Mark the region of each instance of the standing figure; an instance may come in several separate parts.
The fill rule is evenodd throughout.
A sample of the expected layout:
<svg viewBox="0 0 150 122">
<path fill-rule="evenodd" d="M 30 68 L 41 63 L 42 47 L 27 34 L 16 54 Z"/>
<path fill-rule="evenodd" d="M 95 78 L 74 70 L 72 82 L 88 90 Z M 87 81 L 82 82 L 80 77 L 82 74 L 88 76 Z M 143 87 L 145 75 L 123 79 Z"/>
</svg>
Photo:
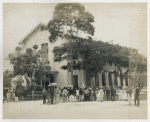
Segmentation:
<svg viewBox="0 0 150 122">
<path fill-rule="evenodd" d="M 72 86 L 71 89 L 69 91 L 70 97 L 69 95 L 69 100 L 70 102 L 74 102 L 74 91 Z"/>
<path fill-rule="evenodd" d="M 104 93 L 104 97 L 103 100 L 106 101 L 106 87 L 103 88 Z"/>
<path fill-rule="evenodd" d="M 116 101 L 117 100 L 116 89 L 113 89 L 114 93 L 114 100 Z"/>
<path fill-rule="evenodd" d="M 93 89 L 91 89 L 90 96 L 90 101 L 94 101 L 94 93 Z"/>
<path fill-rule="evenodd" d="M 79 100 L 79 89 L 77 87 L 76 92 L 76 99 L 78 103 Z"/>
<path fill-rule="evenodd" d="M 58 96 L 57 98 L 58 94 L 57 96 L 58 90 L 58 88 L 56 87 L 54 87 L 54 96 L 55 100 L 54 98 L 55 104 L 58 104 Z"/>
<path fill-rule="evenodd" d="M 97 94 L 96 90 L 93 90 L 94 94 L 94 100 L 95 102 L 97 98 Z"/>
<path fill-rule="evenodd" d="M 7 102 L 10 102 L 10 92 L 8 91 L 6 95 L 7 99 Z"/>
<path fill-rule="evenodd" d="M 70 95 L 69 90 L 70 92 L 70 87 L 68 87 L 67 90 L 67 102 L 69 102 L 69 97 Z"/>
<path fill-rule="evenodd" d="M 137 106 L 139 106 L 140 102 L 139 101 L 139 89 L 137 85 L 135 91 L 135 96 L 134 101 L 136 106 L 136 100 L 138 102 Z"/>
<path fill-rule="evenodd" d="M 114 101 L 115 92 L 113 88 L 111 90 L 111 101 Z"/>
<path fill-rule="evenodd" d="M 64 89 L 62 94 L 63 96 L 63 102 L 67 102 L 67 91 L 68 90 Z"/>
<path fill-rule="evenodd" d="M 47 100 L 48 98 L 47 104 L 50 104 L 51 95 L 51 91 L 49 87 L 47 93 Z"/>
<path fill-rule="evenodd" d="M 45 88 L 43 91 L 43 104 L 46 104 L 46 98 L 47 92 Z"/>
<path fill-rule="evenodd" d="M 85 90 L 85 94 L 84 99 L 85 101 L 89 101 L 89 89 L 87 87 Z"/>
<path fill-rule="evenodd" d="M 132 92 L 131 87 L 129 87 L 127 92 L 128 96 L 128 100 L 130 106 L 131 104 L 131 98 Z"/>
<path fill-rule="evenodd" d="M 60 87 L 57 91 L 56 96 L 57 99 L 56 100 L 57 105 L 59 101 L 60 103 L 60 98 L 59 100 L 61 92 Z"/>
<path fill-rule="evenodd" d="M 54 104 L 55 93 L 55 89 L 54 86 L 51 86 L 51 104 Z"/>
<path fill-rule="evenodd" d="M 97 101 L 99 101 L 103 102 L 103 97 L 104 99 L 103 95 L 104 97 L 104 93 L 103 89 L 100 89 L 98 92 L 97 97 Z"/>
<path fill-rule="evenodd" d="M 81 87 L 79 90 L 79 101 L 82 102 L 82 99 L 84 92 Z"/>
<path fill-rule="evenodd" d="M 110 101 L 110 91 L 107 87 L 106 90 L 107 101 Z"/>
</svg>

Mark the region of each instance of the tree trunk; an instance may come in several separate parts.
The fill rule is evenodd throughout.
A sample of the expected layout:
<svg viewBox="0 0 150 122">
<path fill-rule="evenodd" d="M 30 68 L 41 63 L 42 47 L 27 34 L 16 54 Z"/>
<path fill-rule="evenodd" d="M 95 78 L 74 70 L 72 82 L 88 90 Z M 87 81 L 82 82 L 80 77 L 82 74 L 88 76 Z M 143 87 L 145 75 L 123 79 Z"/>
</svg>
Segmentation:
<svg viewBox="0 0 150 122">
<path fill-rule="evenodd" d="M 50 74 L 49 76 L 49 86 L 50 84 Z"/>
</svg>

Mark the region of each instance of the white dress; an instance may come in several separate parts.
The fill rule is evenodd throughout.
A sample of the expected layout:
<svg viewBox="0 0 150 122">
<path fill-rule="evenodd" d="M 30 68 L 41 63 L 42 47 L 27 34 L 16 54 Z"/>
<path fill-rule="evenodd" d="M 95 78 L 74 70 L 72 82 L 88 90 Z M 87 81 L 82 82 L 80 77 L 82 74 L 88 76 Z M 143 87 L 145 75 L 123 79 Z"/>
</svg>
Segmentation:
<svg viewBox="0 0 150 122">
<path fill-rule="evenodd" d="M 102 89 L 98 91 L 97 97 L 97 101 L 103 101 L 103 97 L 104 93 Z"/>
</svg>

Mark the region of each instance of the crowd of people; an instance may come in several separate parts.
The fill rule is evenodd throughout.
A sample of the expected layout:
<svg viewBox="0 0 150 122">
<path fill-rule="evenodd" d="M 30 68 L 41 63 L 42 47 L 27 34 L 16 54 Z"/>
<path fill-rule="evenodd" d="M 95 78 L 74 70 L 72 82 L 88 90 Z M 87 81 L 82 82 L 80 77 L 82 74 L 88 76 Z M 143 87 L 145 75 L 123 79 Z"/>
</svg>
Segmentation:
<svg viewBox="0 0 150 122">
<path fill-rule="evenodd" d="M 118 95 L 116 93 L 116 89 L 115 89 L 111 87 L 103 87 L 94 89 L 90 88 L 81 88 L 75 87 L 71 86 L 73 87 L 65 87 L 61 89 L 59 88 L 55 91 L 54 95 L 53 100 L 51 100 L 50 94 L 50 90 L 46 91 L 46 89 L 44 89 L 43 94 L 43 104 L 51 104 L 51 102 L 49 101 L 54 101 L 54 104 L 58 104 L 60 102 L 65 102 L 63 103 L 70 102 L 74 102 L 91 101 L 96 101 L 100 102 L 107 101 L 117 101 L 118 99 Z M 137 105 L 139 105 L 139 88 L 137 86 L 135 89 L 134 96 L 134 101 L 136 106 L 136 100 L 138 103 Z M 133 89 L 130 87 L 129 86 L 127 91 L 126 94 L 128 96 L 127 99 L 129 102 L 130 105 L 131 103 L 131 97 L 133 93 Z M 122 97 L 121 91 L 120 93 L 120 97 Z M 124 90 L 119 90 L 122 91 Z M 47 98 L 47 103 L 46 101 Z"/>
<path fill-rule="evenodd" d="M 56 92 L 54 96 L 54 104 L 58 104 L 59 101 L 60 103 L 60 98 L 63 98 L 61 99 L 63 103 L 67 102 L 74 102 L 91 101 L 99 101 L 103 102 L 104 101 L 116 101 L 116 90 L 112 88 L 100 88 L 94 89 L 86 87 L 88 88 L 81 88 L 75 87 L 71 86 L 73 87 L 65 87 L 61 89 L 59 88 Z M 46 89 L 44 89 L 43 94 L 43 104 L 46 104 L 46 99 L 48 99 L 47 102 L 47 104 L 50 104 L 50 96 L 49 91 L 46 91 Z"/>
</svg>

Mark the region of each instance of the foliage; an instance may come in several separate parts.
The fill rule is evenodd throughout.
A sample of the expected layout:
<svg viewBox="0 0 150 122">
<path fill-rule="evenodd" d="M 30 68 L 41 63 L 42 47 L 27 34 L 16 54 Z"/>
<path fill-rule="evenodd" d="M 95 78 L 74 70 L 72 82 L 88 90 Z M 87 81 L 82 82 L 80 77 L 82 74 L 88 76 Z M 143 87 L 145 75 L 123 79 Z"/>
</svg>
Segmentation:
<svg viewBox="0 0 150 122">
<path fill-rule="evenodd" d="M 22 48 L 18 46 L 14 49 L 17 51 L 20 51 L 21 49 Z"/>
<path fill-rule="evenodd" d="M 67 41 L 70 46 L 67 50 L 67 56 L 71 57 L 69 59 L 68 61 L 68 58 L 64 58 L 64 60 L 67 60 L 68 64 L 67 66 L 63 66 L 62 68 L 67 68 L 70 72 L 71 70 L 71 80 L 73 80 L 73 70 L 74 66 L 80 68 L 80 62 L 77 62 L 73 61 L 73 58 L 78 58 L 80 57 L 75 57 L 74 53 L 74 46 L 77 47 L 78 45 L 78 43 L 80 43 L 85 40 L 77 39 L 80 37 L 84 36 L 89 37 L 94 35 L 95 29 L 93 25 L 91 24 L 94 22 L 94 18 L 92 14 L 86 11 L 85 12 L 85 8 L 82 4 L 78 3 L 60 3 L 56 5 L 53 14 L 53 18 L 48 24 L 48 29 L 50 33 L 49 41 L 52 43 L 56 42 L 58 38 L 59 37 L 63 39 L 65 39 L 65 41 Z M 57 55 L 53 55 L 57 58 L 61 57 L 60 56 L 56 54 Z M 68 49 L 70 50 L 68 53 Z M 77 54 L 76 56 L 78 56 Z"/>
<path fill-rule="evenodd" d="M 90 70 L 95 72 L 103 70 L 103 66 L 104 67 L 106 62 L 112 63 L 116 64 L 116 67 L 119 63 L 119 65 L 124 67 L 128 67 L 128 52 L 127 48 L 119 46 L 120 45 L 114 45 L 100 41 L 93 41 L 90 39 L 88 39 L 78 38 L 79 41 L 74 43 L 73 50 L 73 67 L 74 71 L 76 69 L 80 70 L 81 69 Z M 71 44 L 69 43 L 64 43 L 62 46 L 56 47 L 53 50 L 53 52 L 55 57 L 55 61 L 61 61 L 66 60 L 68 61 L 67 65 L 64 65 L 60 68 L 64 69 L 68 69 L 70 71 L 69 67 L 70 67 L 71 64 L 70 63 L 71 58 L 70 53 L 70 49 L 69 49 Z"/>
<path fill-rule="evenodd" d="M 26 53 L 20 54 L 20 55 L 16 57 L 11 54 L 9 54 L 9 58 L 12 65 L 13 64 L 14 69 L 13 74 L 14 76 L 21 75 L 26 75 L 30 78 L 32 79 L 34 76 L 35 78 L 36 79 L 31 81 L 37 81 L 37 83 L 40 79 L 39 78 L 46 74 L 49 74 L 50 72 L 51 67 L 49 66 L 49 62 L 43 63 L 39 59 L 41 55 L 40 51 L 39 51 L 34 55 L 33 56 L 32 50 L 31 48 L 27 48 L 26 51 Z"/>
<path fill-rule="evenodd" d="M 79 36 L 84 33 L 84 34 L 93 35 L 94 35 L 95 28 L 93 27 L 92 23 L 94 22 L 94 18 L 92 14 L 86 11 L 85 12 L 85 8 L 82 4 L 78 3 L 61 3 L 57 4 L 54 10 L 53 17 L 53 19 L 48 23 L 48 27 L 50 34 L 51 34 L 49 39 L 51 43 L 56 41 L 58 37 L 65 38 L 70 41 L 70 40 L 73 41 L 77 40 L 75 38 Z"/>
<path fill-rule="evenodd" d="M 25 89 L 25 88 L 22 84 L 18 84 L 16 87 L 16 88 L 15 92 L 17 96 L 22 95 L 20 94 L 24 94 L 23 93 Z"/>
<path fill-rule="evenodd" d="M 33 48 L 33 49 L 37 49 L 38 47 L 38 45 L 34 45 Z"/>
<path fill-rule="evenodd" d="M 3 73 L 3 86 L 6 87 L 10 87 L 11 85 L 12 76 L 13 76 L 12 72 L 7 69 L 7 71 L 6 69 Z"/>
</svg>

